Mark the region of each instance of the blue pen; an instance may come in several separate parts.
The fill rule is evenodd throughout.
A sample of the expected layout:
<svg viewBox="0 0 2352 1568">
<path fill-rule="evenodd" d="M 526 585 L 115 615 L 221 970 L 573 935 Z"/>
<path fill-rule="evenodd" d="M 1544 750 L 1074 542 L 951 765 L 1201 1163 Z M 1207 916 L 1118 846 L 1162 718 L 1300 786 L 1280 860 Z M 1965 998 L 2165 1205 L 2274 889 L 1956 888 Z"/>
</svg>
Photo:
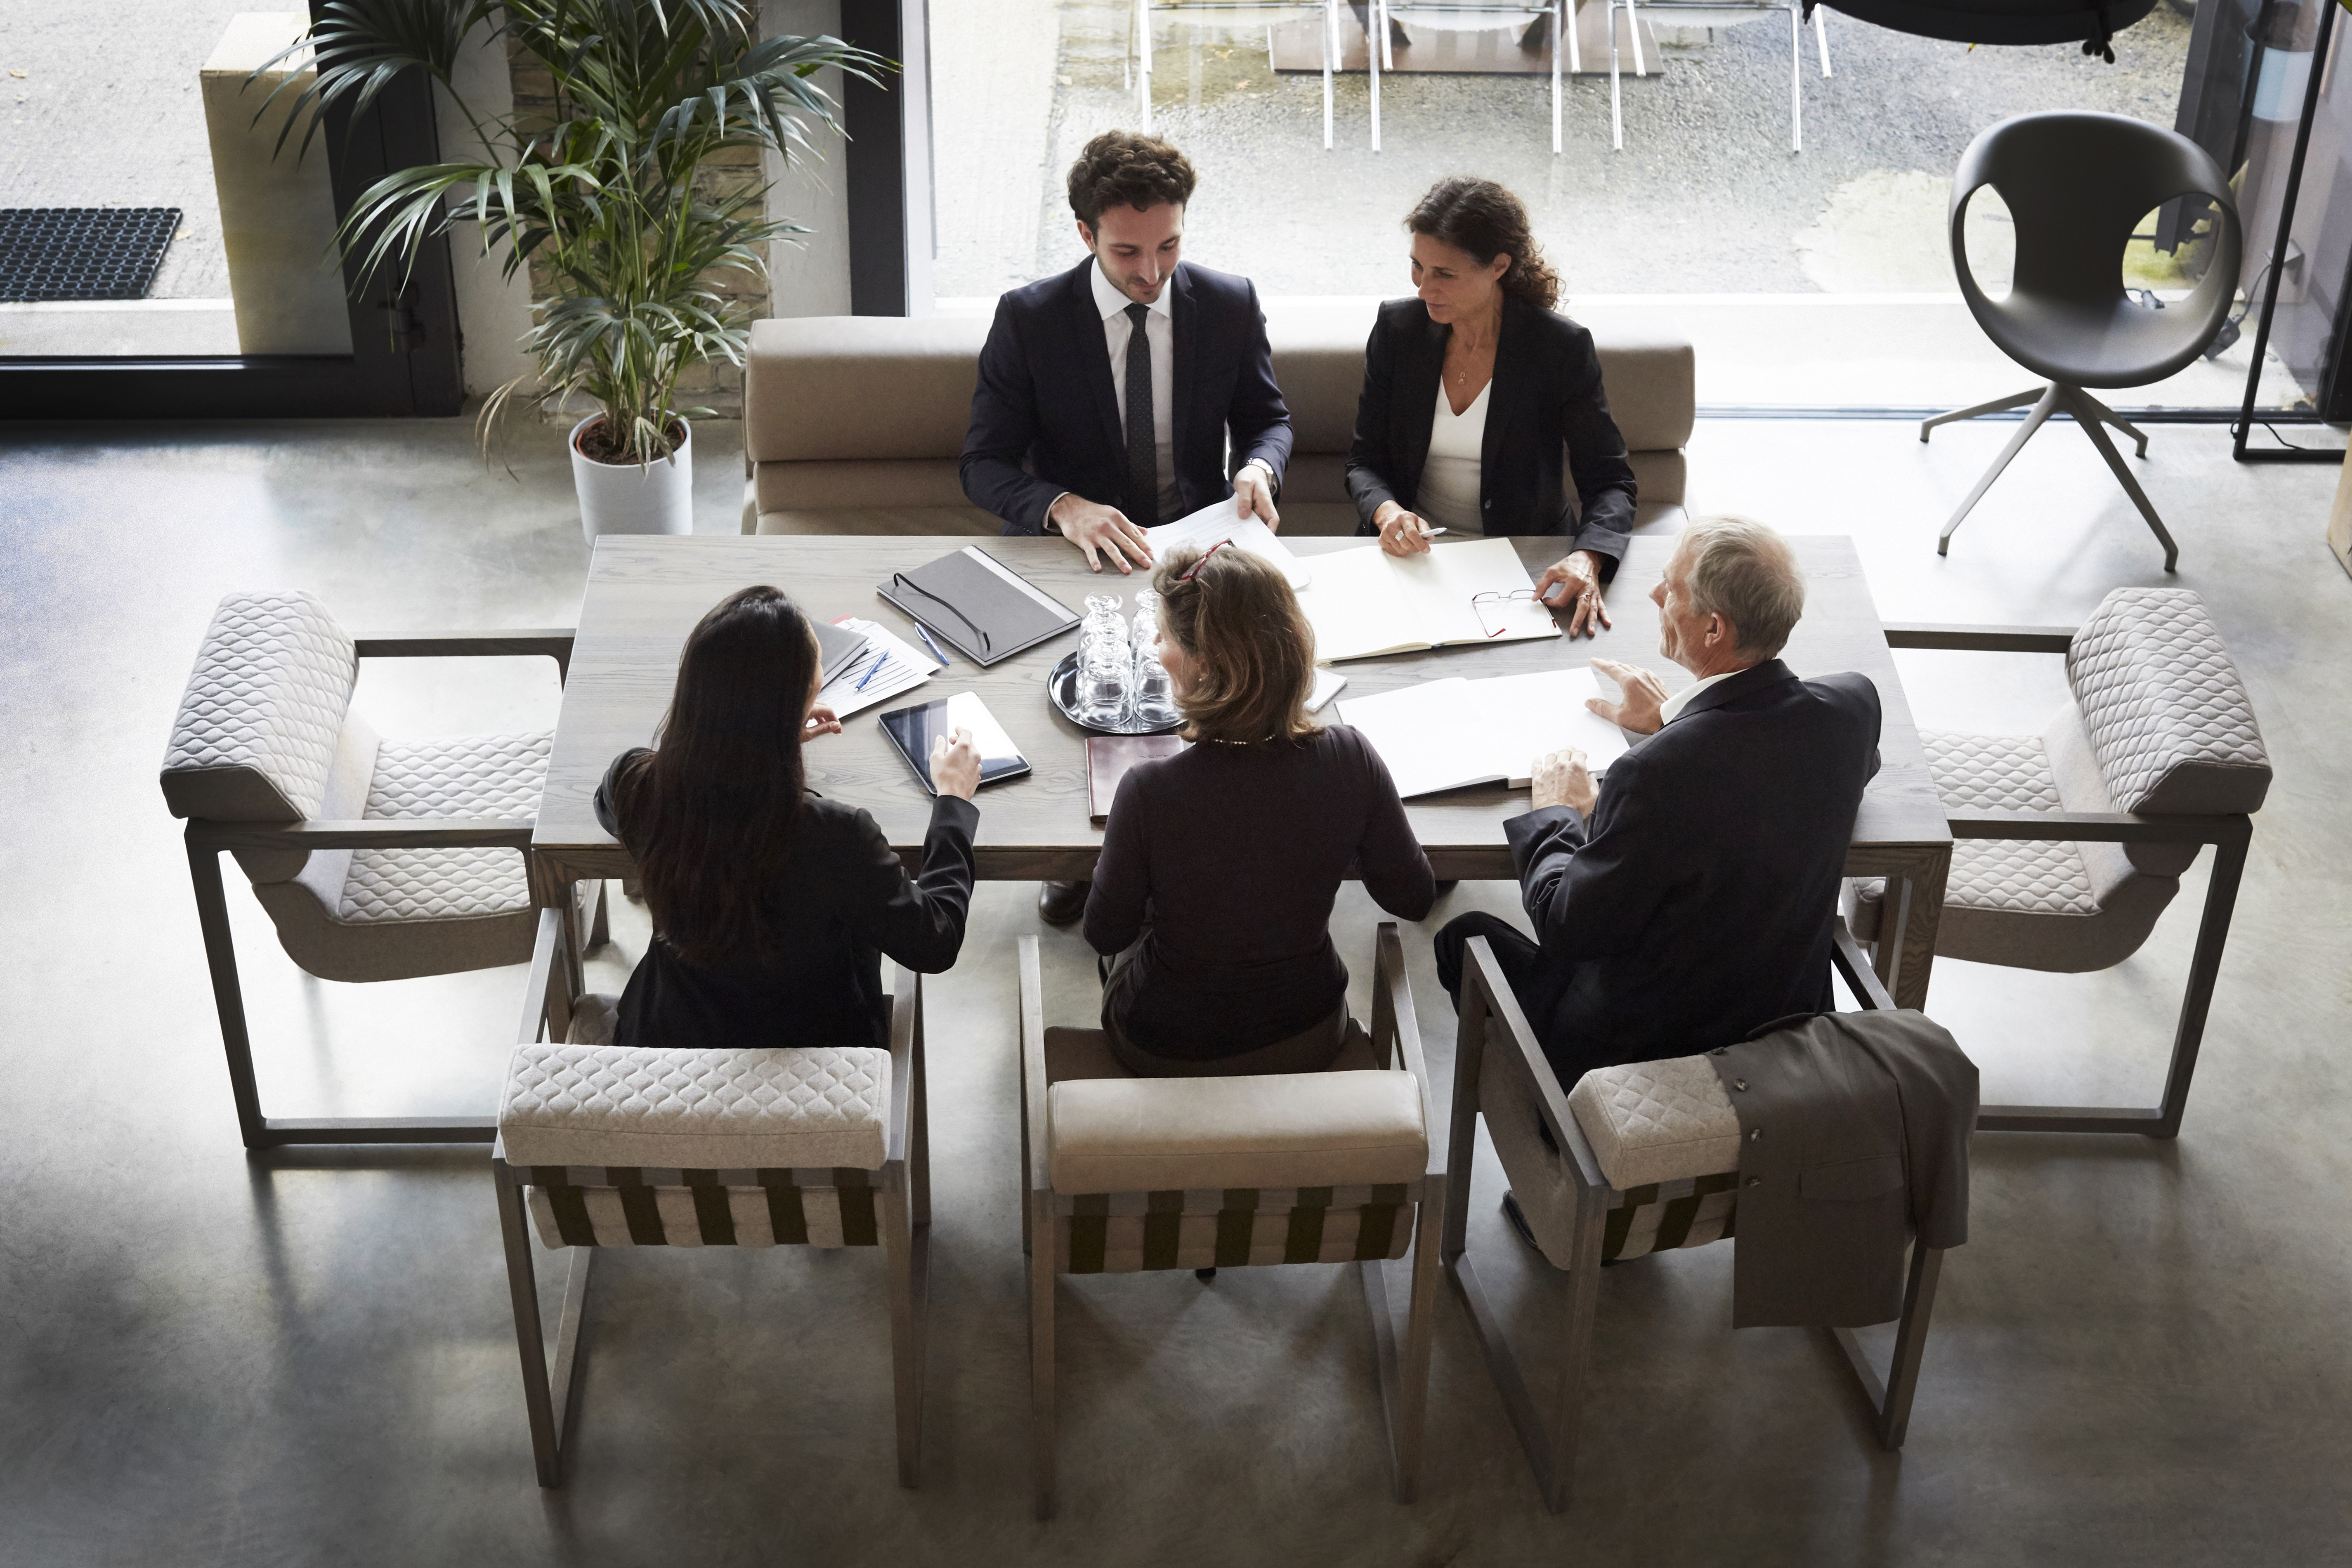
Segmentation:
<svg viewBox="0 0 2352 1568">
<path fill-rule="evenodd" d="M 923 641 L 942 666 L 948 666 L 950 662 L 948 657 L 940 647 L 938 644 L 925 627 L 919 621 L 915 626 Z"/>
<path fill-rule="evenodd" d="M 862 691 L 866 684 L 887 661 L 888 656 L 886 650 L 879 654 L 856 686 L 855 690 Z"/>
</svg>

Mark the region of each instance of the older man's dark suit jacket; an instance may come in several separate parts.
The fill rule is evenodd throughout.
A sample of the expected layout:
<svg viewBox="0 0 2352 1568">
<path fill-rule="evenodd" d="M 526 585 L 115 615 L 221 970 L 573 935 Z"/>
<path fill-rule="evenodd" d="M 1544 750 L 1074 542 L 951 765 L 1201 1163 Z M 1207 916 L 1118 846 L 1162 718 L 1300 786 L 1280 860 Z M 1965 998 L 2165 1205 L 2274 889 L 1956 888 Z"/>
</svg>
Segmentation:
<svg viewBox="0 0 2352 1568">
<path fill-rule="evenodd" d="M 1006 534 L 1038 534 L 1054 500 L 1066 492 L 1127 510 L 1127 451 L 1103 324 L 1087 272 L 1097 264 L 1092 255 L 1070 271 L 1003 294 L 982 353 L 960 478 L 971 502 L 1004 520 Z M 1173 462 L 1184 515 L 1231 493 L 1230 473 L 1255 457 L 1268 462 L 1278 488 L 1293 445 L 1289 416 L 1274 376 L 1264 317 L 1250 281 L 1182 262 L 1171 279 Z M 1231 468 L 1226 461 L 1227 431 L 1232 440 Z M 1131 518 L 1145 527 L 1161 520 Z"/>
<path fill-rule="evenodd" d="M 1636 486 L 1623 438 L 1609 411 L 1599 359 L 1589 330 L 1538 305 L 1507 296 L 1497 338 L 1481 456 L 1481 523 L 1486 535 L 1565 534 L 1569 549 L 1591 551 L 1601 558 L 1603 580 L 1612 576 L 1634 524 Z M 1371 519 L 1388 500 L 1413 510 L 1431 441 L 1439 378 L 1452 328 L 1433 322 L 1418 297 L 1383 302 L 1368 342 L 1366 371 L 1345 482 L 1360 511 L 1360 534 L 1375 533 Z M 1571 480 L 1578 506 L 1572 513 L 1568 494 Z"/>
<path fill-rule="evenodd" d="M 1547 807 L 1505 824 L 1541 957 L 1522 1005 L 1566 1087 L 1592 1068 L 1684 1055 L 1739 1040 L 1766 1022 L 1829 1008 L 1832 919 L 1857 806 L 1878 765 L 1880 700 L 1869 679 L 1851 672 L 1801 680 L 1776 658 L 1724 679 L 1696 696 L 1676 719 L 1608 767 L 1589 824 L 1572 807 Z"/>
</svg>

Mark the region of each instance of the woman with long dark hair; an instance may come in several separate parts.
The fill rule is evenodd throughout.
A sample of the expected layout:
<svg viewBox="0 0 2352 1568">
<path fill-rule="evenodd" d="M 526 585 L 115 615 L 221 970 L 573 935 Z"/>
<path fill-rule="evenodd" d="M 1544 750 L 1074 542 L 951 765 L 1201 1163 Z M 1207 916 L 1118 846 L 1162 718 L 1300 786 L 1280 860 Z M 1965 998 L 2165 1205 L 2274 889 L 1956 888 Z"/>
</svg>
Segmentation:
<svg viewBox="0 0 2352 1568">
<path fill-rule="evenodd" d="M 1425 552 L 1438 527 L 1454 536 L 1565 535 L 1569 551 L 1542 574 L 1537 590 L 1554 608 L 1570 611 L 1570 636 L 1610 625 L 1600 590 L 1613 574 L 1633 523 L 1635 487 L 1623 440 L 1609 411 L 1590 331 L 1556 313 L 1561 284 L 1533 239 L 1526 209 L 1511 192 L 1488 180 L 1452 175 L 1435 184 L 1406 218 L 1417 296 L 1383 302 L 1367 346 L 1367 368 L 1346 480 L 1365 533 L 1395 556 Z M 1578 505 L 1571 514 L 1567 490 L 1571 478 Z"/>
<path fill-rule="evenodd" d="M 1101 1017 L 1112 1055 L 1137 1076 L 1218 1076 L 1319 1071 L 1332 1063 L 1355 1028 L 1345 1003 L 1348 973 L 1327 931 L 1337 890 L 1354 862 L 1368 893 L 1390 914 L 1418 921 L 1436 896 L 1430 868 L 1380 755 L 1350 727 L 1318 728 L 1303 709 L 1314 679 L 1314 634 L 1280 569 L 1236 548 L 1171 550 L 1154 574 L 1160 598 L 1159 647 L 1194 744 L 1178 755 L 1137 765 L 1118 783 L 1085 912 L 1085 937 L 1109 962 Z"/>
<path fill-rule="evenodd" d="M 656 733 L 656 749 L 633 748 L 614 761 L 593 800 L 597 817 L 637 861 L 654 925 L 654 940 L 622 995 L 614 1037 L 617 1044 L 685 1047 L 887 1045 L 888 1001 L 879 973 L 883 954 L 923 973 L 948 970 L 960 952 L 971 891 L 980 756 L 964 731 L 940 742 L 929 762 L 938 789 L 919 879 L 910 879 L 868 812 L 806 789 L 803 743 L 842 729 L 837 717 L 815 702 L 823 671 L 812 623 L 781 589 L 757 585 L 733 594 L 707 614 L 686 640 L 672 702 Z"/>
</svg>

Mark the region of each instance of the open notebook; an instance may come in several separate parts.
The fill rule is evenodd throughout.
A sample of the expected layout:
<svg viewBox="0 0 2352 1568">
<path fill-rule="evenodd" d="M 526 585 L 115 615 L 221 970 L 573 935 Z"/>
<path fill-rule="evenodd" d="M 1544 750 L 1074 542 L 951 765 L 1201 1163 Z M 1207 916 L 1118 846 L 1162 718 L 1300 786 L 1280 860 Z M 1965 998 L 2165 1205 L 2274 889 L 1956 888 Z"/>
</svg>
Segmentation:
<svg viewBox="0 0 2352 1568">
<path fill-rule="evenodd" d="M 1589 667 L 1482 679 L 1454 678 L 1418 684 L 1375 696 L 1348 699 L 1339 705 L 1339 720 L 1361 732 L 1384 760 L 1400 795 L 1408 797 L 1470 785 L 1498 783 L 1515 788 L 1528 784 L 1536 758 L 1570 746 L 1584 750 L 1588 767 L 1597 774 L 1629 748 L 1633 736 L 1585 709 L 1584 701 L 1601 691 Z"/>
<path fill-rule="evenodd" d="M 1373 543 L 1313 556 L 1313 585 L 1298 597 L 1315 632 L 1318 663 L 1463 644 L 1480 645 L 1559 636 L 1549 610 L 1529 596 L 1534 585 L 1509 539 L 1439 542 L 1424 554 L 1392 558 Z M 1482 593 L 1497 597 L 1475 603 Z"/>
</svg>

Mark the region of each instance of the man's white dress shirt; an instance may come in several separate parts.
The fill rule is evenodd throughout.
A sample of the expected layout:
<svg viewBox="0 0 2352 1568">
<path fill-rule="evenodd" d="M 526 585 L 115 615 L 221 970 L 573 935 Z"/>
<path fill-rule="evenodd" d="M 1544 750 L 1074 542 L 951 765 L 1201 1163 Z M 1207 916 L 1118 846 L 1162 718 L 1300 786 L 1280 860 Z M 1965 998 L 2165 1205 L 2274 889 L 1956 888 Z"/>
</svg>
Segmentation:
<svg viewBox="0 0 2352 1568">
<path fill-rule="evenodd" d="M 1145 327 L 1150 356 L 1151 391 L 1160 517 L 1129 520 L 1148 528 L 1177 515 L 1181 503 L 1174 475 L 1172 436 L 1173 368 L 1172 278 L 1147 310 Z M 1095 300 L 1102 316 L 1113 388 L 1117 398 L 1121 433 L 1126 432 L 1127 408 L 1126 369 L 1128 347 L 1134 324 L 1127 314 L 1128 307 L 1137 303 L 1110 282 L 1098 261 L 1088 270 Z"/>
<path fill-rule="evenodd" d="M 1691 700 L 1706 689 L 1742 671 L 1730 670 L 1699 679 L 1691 686 L 1668 697 L 1661 705 L 1660 712 L 1661 727 L 1675 721 Z"/>
</svg>

